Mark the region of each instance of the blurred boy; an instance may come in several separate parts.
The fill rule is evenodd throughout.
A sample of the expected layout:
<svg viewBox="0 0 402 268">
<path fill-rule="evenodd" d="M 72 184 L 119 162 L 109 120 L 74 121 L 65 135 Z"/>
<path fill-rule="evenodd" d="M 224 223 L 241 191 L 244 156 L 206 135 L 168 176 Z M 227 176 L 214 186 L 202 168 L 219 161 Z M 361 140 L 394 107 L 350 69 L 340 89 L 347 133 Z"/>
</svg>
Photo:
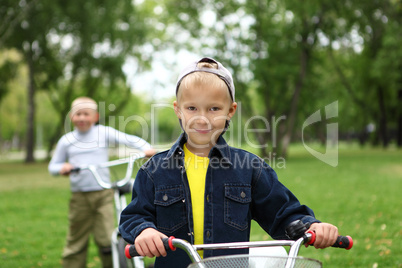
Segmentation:
<svg viewBox="0 0 402 268">
<path fill-rule="evenodd" d="M 337 228 L 331 224 L 321 223 L 315 218 L 312 210 L 302 205 L 288 189 L 278 181 L 276 174 L 270 166 L 257 156 L 246 151 L 228 146 L 222 136 L 236 110 L 235 90 L 231 73 L 218 62 L 210 58 L 203 58 L 184 69 L 177 82 L 174 109 L 184 132 L 170 150 L 155 155 L 138 172 L 133 191 L 132 201 L 122 213 L 120 223 L 120 231 L 125 240 L 134 244 L 138 252 L 144 256 L 167 256 L 156 259 L 155 267 L 186 267 L 191 262 L 184 251 L 178 250 L 167 254 L 160 239 L 170 236 L 187 240 L 194 244 L 202 244 L 230 242 L 249 241 L 251 219 L 257 221 L 264 230 L 276 239 L 286 239 L 285 228 L 292 222 L 299 219 L 306 223 L 311 223 L 311 229 L 316 231 L 317 239 L 314 247 L 323 248 L 333 245 L 338 235 Z M 228 250 L 210 250 L 202 252 L 204 257 L 247 253 L 247 249 L 232 249 Z"/>
<path fill-rule="evenodd" d="M 69 230 L 67 236 L 67 242 L 63 252 L 63 267 L 75 268 L 86 267 L 87 248 L 90 234 L 94 234 L 94 239 L 99 249 L 99 254 L 102 261 L 103 267 L 112 267 L 111 250 L 111 237 L 115 224 L 113 200 L 113 190 L 109 189 L 105 190 L 97 183 L 90 171 L 84 170 L 78 173 L 70 174 L 72 168 L 87 164 L 99 164 L 108 161 L 108 146 L 118 144 L 123 144 L 144 151 L 147 156 L 155 154 L 149 143 L 138 137 L 120 132 L 112 128 L 97 124 L 99 117 L 97 104 L 93 99 L 86 97 L 80 97 L 73 101 L 70 113 L 70 119 L 75 127 L 74 131 L 67 133 L 59 140 L 53 156 L 48 167 L 50 173 L 54 175 L 70 175 L 70 182 L 72 194 L 69 207 Z M 103 169 L 99 172 L 105 180 L 109 179 L 109 169 Z"/>
</svg>

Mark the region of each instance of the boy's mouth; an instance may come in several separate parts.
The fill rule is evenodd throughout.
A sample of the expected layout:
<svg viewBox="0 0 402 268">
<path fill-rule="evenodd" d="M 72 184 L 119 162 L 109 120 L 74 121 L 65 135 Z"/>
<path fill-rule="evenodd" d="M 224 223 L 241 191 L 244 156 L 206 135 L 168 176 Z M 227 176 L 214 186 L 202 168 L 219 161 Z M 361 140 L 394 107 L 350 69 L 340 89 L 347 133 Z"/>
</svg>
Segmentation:
<svg viewBox="0 0 402 268">
<path fill-rule="evenodd" d="M 206 134 L 212 131 L 211 130 L 211 129 L 193 129 L 197 132 L 202 134 Z"/>
</svg>

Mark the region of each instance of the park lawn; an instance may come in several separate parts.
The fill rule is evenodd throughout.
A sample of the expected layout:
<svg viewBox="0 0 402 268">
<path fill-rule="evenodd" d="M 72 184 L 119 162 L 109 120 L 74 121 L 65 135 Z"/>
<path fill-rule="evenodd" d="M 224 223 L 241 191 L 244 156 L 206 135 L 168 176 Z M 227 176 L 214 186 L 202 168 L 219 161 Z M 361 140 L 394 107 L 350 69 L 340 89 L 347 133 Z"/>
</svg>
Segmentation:
<svg viewBox="0 0 402 268">
<path fill-rule="evenodd" d="M 292 155 L 286 163 L 286 169 L 276 169 L 279 179 L 298 197 L 301 203 L 307 205 L 314 210 L 316 217 L 322 221 L 332 223 L 337 226 L 340 234 L 353 236 L 354 245 L 352 249 L 348 251 L 341 249 L 330 248 L 322 250 L 317 250 L 312 247 L 302 248 L 299 255 L 320 260 L 324 267 L 402 267 L 402 219 L 399 212 L 402 207 L 402 200 L 400 192 L 402 188 L 402 154 L 401 150 L 361 149 L 345 150 L 341 149 L 339 153 L 339 161 L 338 166 L 334 168 L 323 163 L 308 154 L 302 152 Z M 268 237 L 261 234 L 260 228 L 255 224 L 255 230 L 252 234 L 252 240 Z"/>
<path fill-rule="evenodd" d="M 354 148 L 350 150 L 340 148 L 339 157 L 339 165 L 335 168 L 327 165 L 302 150 L 295 150 L 291 157 L 275 169 L 281 181 L 294 192 L 301 202 L 314 209 L 317 218 L 337 225 L 341 234 L 353 236 L 355 245 L 351 250 L 335 249 L 316 250 L 311 247 L 301 249 L 300 255 L 320 260 L 327 267 L 402 267 L 402 245 L 400 241 L 402 234 L 402 219 L 399 215 L 402 203 L 400 193 L 402 186 L 402 150 L 365 149 Z M 0 163 L 0 267 L 60 267 L 60 256 L 64 245 L 67 226 L 67 218 L 68 200 L 70 195 L 68 179 L 51 177 L 47 171 L 47 163 L 38 163 L 29 165 L 14 163 Z M 101 267 L 92 241 L 88 261 L 88 267 Z M 254 222 L 251 236 L 252 240 L 270 239 Z"/>
</svg>

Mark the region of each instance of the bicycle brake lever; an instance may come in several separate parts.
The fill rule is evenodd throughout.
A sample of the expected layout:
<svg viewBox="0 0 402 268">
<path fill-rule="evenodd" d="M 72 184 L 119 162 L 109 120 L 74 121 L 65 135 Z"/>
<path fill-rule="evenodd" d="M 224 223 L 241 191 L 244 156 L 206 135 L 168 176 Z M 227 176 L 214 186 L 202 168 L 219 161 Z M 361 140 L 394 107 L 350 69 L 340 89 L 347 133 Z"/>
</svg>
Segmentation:
<svg viewBox="0 0 402 268">
<path fill-rule="evenodd" d="M 308 229 L 312 225 L 309 223 L 304 224 L 301 220 L 297 220 L 292 222 L 287 226 L 287 227 L 285 231 L 287 236 L 292 240 L 296 240 L 303 236 Z"/>
</svg>

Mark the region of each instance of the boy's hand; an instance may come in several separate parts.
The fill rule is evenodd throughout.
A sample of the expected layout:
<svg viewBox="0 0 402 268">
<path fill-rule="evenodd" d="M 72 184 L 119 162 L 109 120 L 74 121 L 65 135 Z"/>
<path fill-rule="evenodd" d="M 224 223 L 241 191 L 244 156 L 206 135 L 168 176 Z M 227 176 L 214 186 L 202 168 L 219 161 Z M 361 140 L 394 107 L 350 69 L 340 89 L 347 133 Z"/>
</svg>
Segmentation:
<svg viewBox="0 0 402 268">
<path fill-rule="evenodd" d="M 62 175 L 69 175 L 71 171 L 74 167 L 69 163 L 64 163 L 62 167 L 59 172 Z"/>
<path fill-rule="evenodd" d="M 160 232 L 152 228 L 149 228 L 145 229 L 140 233 L 135 240 L 135 247 L 138 253 L 142 256 L 146 256 L 151 258 L 155 256 L 158 257 L 162 256 L 166 257 L 167 253 L 162 241 L 162 238 L 167 238 L 167 236 Z"/>
<path fill-rule="evenodd" d="M 335 243 L 338 236 L 338 231 L 337 227 L 331 224 L 327 223 L 313 223 L 309 229 L 308 231 L 314 231 L 316 235 L 316 239 L 313 245 L 316 248 L 321 248 L 321 249 L 332 246 Z"/>
<path fill-rule="evenodd" d="M 149 149 L 144 151 L 146 157 L 150 157 L 154 155 L 154 153 L 155 155 L 157 151 L 154 149 Z"/>
</svg>

